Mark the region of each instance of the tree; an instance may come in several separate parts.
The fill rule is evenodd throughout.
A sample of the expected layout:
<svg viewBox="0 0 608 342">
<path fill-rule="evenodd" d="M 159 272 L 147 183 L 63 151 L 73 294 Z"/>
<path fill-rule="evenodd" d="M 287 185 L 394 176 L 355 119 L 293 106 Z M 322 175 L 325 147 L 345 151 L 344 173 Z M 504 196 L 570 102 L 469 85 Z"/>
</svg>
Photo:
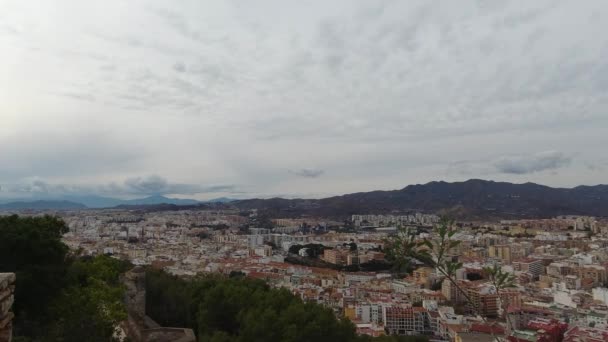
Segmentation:
<svg viewBox="0 0 608 342">
<path fill-rule="evenodd" d="M 298 254 L 300 249 L 304 246 L 297 244 L 290 246 L 288 250 L 288 253 L 293 254 Z"/>
<path fill-rule="evenodd" d="M 68 230 L 62 220 L 50 216 L 21 218 L 16 215 L 5 217 L 0 217 L 0 272 L 16 272 L 15 302 L 13 308 L 15 314 L 14 325 L 15 335 L 31 332 L 40 333 L 44 330 L 40 323 L 46 321 L 44 308 L 58 295 L 67 282 L 65 277 L 68 266 L 68 247 L 60 241 L 61 237 Z"/>
<path fill-rule="evenodd" d="M 458 290 L 477 314 L 485 321 L 487 319 L 480 314 L 480 309 L 475 302 L 472 301 L 469 295 L 458 283 L 455 276 L 457 270 L 462 269 L 462 264 L 453 258 L 450 252 L 461 243 L 453 238 L 456 233 L 453 220 L 443 217 L 440 221 L 438 225 L 434 227 L 435 239 L 431 239 L 425 238 L 419 241 L 415 240 L 415 235 L 407 230 L 402 230 L 396 235 L 390 238 L 386 242 L 387 248 L 387 254 L 399 264 L 410 264 L 415 261 L 433 268 L 443 275 L 447 281 L 451 282 Z M 501 289 L 511 284 L 513 280 L 513 276 L 503 272 L 495 266 L 492 270 L 491 278 L 499 296 Z M 492 331 L 493 339 L 497 340 Z"/>
<path fill-rule="evenodd" d="M 511 287 L 515 287 L 515 277 L 512 273 L 503 272 L 501 268 L 500 269 L 496 263 L 493 267 L 488 267 L 484 268 L 484 272 L 488 275 L 491 282 L 494 287 L 497 291 L 499 304 L 503 311 L 506 313 L 507 309 L 506 304 L 502 299 L 501 292 L 505 289 Z M 505 314 L 506 319 L 508 325 L 510 329 L 512 328 L 510 319 L 508 314 Z"/>
<path fill-rule="evenodd" d="M 0 218 L 0 272 L 17 272 L 17 278 L 14 309 L 16 316 L 14 320 L 14 333 L 16 340 L 55 341 L 112 341 L 115 328 L 127 315 L 122 301 L 123 291 L 118 276 L 130 266 L 126 263 L 106 256 L 90 257 L 82 257 L 77 254 L 69 253 L 68 247 L 59 240 L 67 228 L 62 220 L 49 216 L 30 218 L 11 216 Z"/>
<path fill-rule="evenodd" d="M 75 259 L 68 269 L 67 276 L 67 287 L 51 303 L 49 309 L 53 316 L 47 325 L 45 339 L 49 341 L 61 340 L 67 342 L 75 342 L 85 340 L 94 342 L 113 341 L 116 330 L 120 322 L 126 319 L 126 309 L 123 301 L 124 289 L 120 282 L 119 276 L 130 267 L 128 263 L 102 255 L 95 257 L 83 257 Z"/>
<path fill-rule="evenodd" d="M 321 244 L 316 244 L 310 243 L 303 246 L 301 247 L 309 249 L 308 250 L 308 256 L 314 258 L 316 258 L 320 255 L 322 255 L 324 250 L 325 250 L 325 246 Z"/>
<path fill-rule="evenodd" d="M 229 278 L 244 277 L 245 275 L 246 274 L 241 271 L 231 271 L 229 275 Z"/>
<path fill-rule="evenodd" d="M 261 281 L 243 277 L 231 278 L 219 275 L 201 275 L 185 280 L 158 270 L 148 270 L 146 275 L 147 313 L 161 325 L 189 327 L 196 331 L 200 341 L 235 341 L 239 342 L 274 341 L 299 342 L 312 341 L 324 342 L 337 341 L 377 341 L 373 338 L 361 338 L 355 335 L 355 326 L 347 319 L 338 319 L 331 309 L 315 303 L 304 302 L 285 289 L 273 289 Z M 383 341 L 402 341 L 402 339 L 384 339 Z M 425 339 L 403 341 L 427 341 Z"/>
</svg>

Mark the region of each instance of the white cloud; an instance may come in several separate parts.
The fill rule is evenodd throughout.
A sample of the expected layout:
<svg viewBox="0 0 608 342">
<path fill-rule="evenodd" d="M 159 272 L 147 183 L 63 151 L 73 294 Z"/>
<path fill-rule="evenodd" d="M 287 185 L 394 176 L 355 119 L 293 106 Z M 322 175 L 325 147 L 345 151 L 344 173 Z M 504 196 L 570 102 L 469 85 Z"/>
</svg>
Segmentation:
<svg viewBox="0 0 608 342">
<path fill-rule="evenodd" d="M 34 197 L 38 196 L 51 197 L 91 195 L 130 197 L 173 194 L 174 195 L 190 195 L 224 193 L 231 193 L 238 194 L 242 193 L 236 186 L 220 184 L 216 185 L 191 184 L 171 182 L 164 178 L 157 175 L 147 175 L 149 176 L 127 178 L 122 182 L 112 182 L 104 184 L 70 184 L 52 183 L 37 177 L 22 180 L 18 182 L 3 185 L 0 188 L 0 195 L 5 194 L 1 197 Z"/>
<path fill-rule="evenodd" d="M 181 1 L 170 6 L 160 1 L 107 1 L 101 2 L 63 1 L 57 4 L 10 0 L 0 3 L 0 90 L 0 183 L 13 184 L 36 175 L 52 184 L 109 184 L 115 180 L 155 173 L 184 184 L 239 184 L 253 193 L 334 193 L 399 187 L 412 183 L 469 176 L 547 182 L 551 185 L 606 182 L 602 173 L 589 168 L 607 144 L 605 109 L 608 105 L 608 39 L 599 33 L 607 30 L 608 3 L 602 0 L 580 2 L 543 0 L 430 4 L 427 0 L 386 2 L 348 1 L 315 2 L 275 1 L 259 4 L 219 1 Z M 149 191 L 175 185 L 136 180 L 130 188 Z M 536 156 L 533 151 L 561 151 L 562 156 Z M 297 169 L 301 164 L 317 166 L 324 174 Z M 576 163 L 567 163 L 576 154 Z"/>
</svg>

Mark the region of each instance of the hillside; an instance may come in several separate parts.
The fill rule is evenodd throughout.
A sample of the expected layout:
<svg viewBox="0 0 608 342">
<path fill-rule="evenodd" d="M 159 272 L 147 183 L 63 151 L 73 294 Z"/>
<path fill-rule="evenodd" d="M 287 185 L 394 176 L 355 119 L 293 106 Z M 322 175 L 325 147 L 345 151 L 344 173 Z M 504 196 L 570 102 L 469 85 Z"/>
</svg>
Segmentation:
<svg viewBox="0 0 608 342">
<path fill-rule="evenodd" d="M 242 210 L 257 209 L 262 210 L 272 217 L 289 217 L 318 216 L 344 219 L 353 214 L 380 213 L 401 213 L 417 211 L 432 213 L 447 213 L 453 217 L 467 219 L 545 218 L 560 215 L 587 215 L 608 217 L 608 185 L 582 186 L 571 188 L 555 188 L 532 183 L 518 184 L 472 179 L 467 181 L 450 183 L 441 181 L 422 184 L 410 185 L 400 190 L 361 192 L 319 199 L 287 199 L 281 198 L 234 200 L 228 203 L 229 199 L 221 199 L 206 202 L 184 199 L 175 199 L 159 196 L 130 200 L 117 200 L 115 208 L 150 211 L 183 210 L 237 208 Z M 70 201 L 31 201 L 0 204 L 0 210 L 33 209 L 85 209 L 88 205 Z"/>
<path fill-rule="evenodd" d="M 37 201 L 21 201 L 5 203 L 0 205 L 0 210 L 22 210 L 26 209 L 37 210 L 67 210 L 84 209 L 88 208 L 83 204 L 69 201 L 39 200 Z"/>
<path fill-rule="evenodd" d="M 538 218 L 569 214 L 578 215 L 608 216 L 608 185 L 582 186 L 571 188 L 554 188 L 532 183 L 518 184 L 473 179 L 463 182 L 432 182 L 425 184 L 411 185 L 399 190 L 355 193 L 316 200 L 304 199 L 294 199 L 290 200 L 278 198 L 242 200 L 230 203 L 242 209 L 263 209 L 276 216 L 297 216 L 306 215 L 338 217 L 342 218 L 354 214 L 418 211 L 438 213 L 448 212 L 453 216 L 465 218 Z"/>
</svg>

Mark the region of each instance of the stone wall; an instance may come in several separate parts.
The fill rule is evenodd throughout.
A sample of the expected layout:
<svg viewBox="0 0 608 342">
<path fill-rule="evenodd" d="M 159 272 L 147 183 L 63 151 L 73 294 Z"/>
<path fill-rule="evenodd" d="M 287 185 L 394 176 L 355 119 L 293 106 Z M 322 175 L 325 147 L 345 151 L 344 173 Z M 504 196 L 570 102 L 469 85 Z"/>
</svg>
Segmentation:
<svg viewBox="0 0 608 342">
<path fill-rule="evenodd" d="M 15 275 L 14 273 L 0 273 L 0 342 L 10 342 L 12 339 L 12 320 L 14 316 L 10 310 L 14 301 Z"/>
<path fill-rule="evenodd" d="M 122 325 L 124 331 L 131 340 L 137 342 L 195 342 L 196 338 L 194 333 L 191 329 L 167 327 L 162 327 L 151 318 L 145 314 L 146 301 L 145 276 L 145 270 L 142 266 L 137 266 L 123 276 L 123 282 L 126 288 L 125 295 L 125 303 L 127 307 L 128 317 Z"/>
<path fill-rule="evenodd" d="M 142 319 L 145 315 L 146 299 L 145 301 L 146 291 L 145 269 L 139 265 L 125 274 L 124 277 L 123 282 L 126 288 L 125 295 L 126 296 L 125 301 L 129 313 Z"/>
</svg>

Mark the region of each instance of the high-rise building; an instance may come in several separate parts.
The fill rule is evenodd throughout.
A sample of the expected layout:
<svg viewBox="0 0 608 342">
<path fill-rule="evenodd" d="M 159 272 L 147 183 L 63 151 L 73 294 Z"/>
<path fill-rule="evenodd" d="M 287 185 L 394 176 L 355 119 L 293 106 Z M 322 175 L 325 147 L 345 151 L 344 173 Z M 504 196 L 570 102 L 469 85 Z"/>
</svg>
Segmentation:
<svg viewBox="0 0 608 342">
<path fill-rule="evenodd" d="M 513 261 L 512 265 L 514 270 L 517 271 L 525 272 L 529 273 L 533 275 L 534 280 L 538 280 L 538 277 L 542 274 L 544 274 L 544 268 L 543 264 L 541 260 L 525 258 L 526 259 L 520 259 L 516 261 Z"/>
<path fill-rule="evenodd" d="M 512 260 L 511 250 L 511 246 L 507 245 L 493 245 L 495 246 L 490 246 L 488 249 L 488 256 L 491 258 L 496 258 L 504 261 L 508 263 L 510 263 Z"/>
<path fill-rule="evenodd" d="M 420 335 L 429 333 L 431 330 L 429 316 L 427 310 L 421 307 L 414 307 L 403 305 L 405 306 L 387 306 L 383 307 L 383 320 L 385 328 L 390 335 Z"/>
</svg>

